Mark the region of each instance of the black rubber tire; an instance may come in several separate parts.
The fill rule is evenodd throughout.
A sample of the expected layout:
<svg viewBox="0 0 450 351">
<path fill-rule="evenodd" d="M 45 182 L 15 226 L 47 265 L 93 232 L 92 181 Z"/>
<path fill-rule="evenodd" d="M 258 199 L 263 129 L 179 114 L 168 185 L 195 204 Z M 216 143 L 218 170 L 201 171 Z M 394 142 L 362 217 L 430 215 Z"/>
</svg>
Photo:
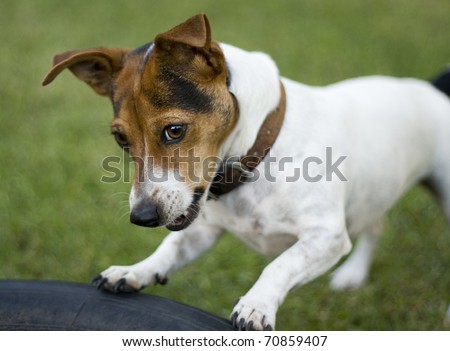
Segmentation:
<svg viewBox="0 0 450 351">
<path fill-rule="evenodd" d="M 160 297 L 137 293 L 115 294 L 97 290 L 93 286 L 84 284 L 66 282 L 44 281 L 28 281 L 10 280 L 0 282 L 0 330 L 143 330 L 152 331 L 163 330 L 168 331 L 221 330 L 228 331 L 235 330 L 229 321 L 194 307 L 179 303 Z"/>
</svg>

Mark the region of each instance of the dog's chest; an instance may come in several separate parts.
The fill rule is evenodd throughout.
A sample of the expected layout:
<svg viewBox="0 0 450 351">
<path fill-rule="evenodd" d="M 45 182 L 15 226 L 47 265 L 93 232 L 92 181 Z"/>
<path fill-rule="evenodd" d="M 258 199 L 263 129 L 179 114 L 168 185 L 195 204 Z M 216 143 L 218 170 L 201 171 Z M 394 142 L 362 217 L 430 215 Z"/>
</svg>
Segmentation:
<svg viewBox="0 0 450 351">
<path fill-rule="evenodd" d="M 247 185 L 217 201 L 212 200 L 208 204 L 206 212 L 206 217 L 208 221 L 225 229 L 231 232 L 252 248 L 266 255 L 273 256 L 277 256 L 297 241 L 297 234 L 295 230 L 295 222 L 289 215 L 289 210 L 286 206 L 284 201 L 278 201 L 276 196 L 269 194 L 262 196 L 261 191 L 258 192 L 250 186 Z"/>
</svg>

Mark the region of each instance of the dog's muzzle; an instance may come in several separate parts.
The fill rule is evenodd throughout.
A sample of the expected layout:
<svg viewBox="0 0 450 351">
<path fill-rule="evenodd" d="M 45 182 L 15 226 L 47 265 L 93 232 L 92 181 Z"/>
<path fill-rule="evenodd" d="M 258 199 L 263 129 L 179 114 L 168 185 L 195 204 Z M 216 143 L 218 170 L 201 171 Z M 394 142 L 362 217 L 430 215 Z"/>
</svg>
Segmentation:
<svg viewBox="0 0 450 351">
<path fill-rule="evenodd" d="M 197 187 L 194 192 L 191 204 L 189 206 L 184 212 L 169 223 L 165 224 L 165 220 L 161 215 L 160 210 L 158 206 L 148 201 L 143 201 L 131 211 L 130 218 L 131 223 L 145 227 L 158 227 L 164 225 L 171 231 L 178 231 L 186 228 L 196 219 L 200 211 L 200 201 L 205 191 L 202 187 Z"/>
<path fill-rule="evenodd" d="M 132 211 L 130 215 L 130 219 L 131 223 L 141 226 L 146 227 L 156 227 L 160 226 L 160 218 L 157 206 L 153 205 L 149 203 L 144 203 Z"/>
<path fill-rule="evenodd" d="M 196 219 L 199 214 L 200 210 L 200 201 L 205 191 L 202 187 L 197 187 L 194 192 L 192 201 L 190 205 L 184 213 L 169 224 L 165 227 L 172 231 L 178 231 L 186 228 Z"/>
</svg>

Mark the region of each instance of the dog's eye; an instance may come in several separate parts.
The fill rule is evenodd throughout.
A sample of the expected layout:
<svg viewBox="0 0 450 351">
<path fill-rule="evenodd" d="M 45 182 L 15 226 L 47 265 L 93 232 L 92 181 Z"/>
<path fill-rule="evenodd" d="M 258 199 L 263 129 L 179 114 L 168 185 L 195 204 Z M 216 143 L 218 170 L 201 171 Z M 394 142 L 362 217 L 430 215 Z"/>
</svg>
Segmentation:
<svg viewBox="0 0 450 351">
<path fill-rule="evenodd" d="M 125 135 L 119 132 L 116 131 L 112 133 L 116 141 L 120 147 L 124 149 L 128 149 L 129 147 L 128 141 Z"/>
<path fill-rule="evenodd" d="M 184 136 L 186 130 L 186 126 L 184 125 L 170 125 L 170 126 L 165 127 L 163 137 L 165 142 L 168 143 L 176 142 L 181 140 Z"/>
</svg>

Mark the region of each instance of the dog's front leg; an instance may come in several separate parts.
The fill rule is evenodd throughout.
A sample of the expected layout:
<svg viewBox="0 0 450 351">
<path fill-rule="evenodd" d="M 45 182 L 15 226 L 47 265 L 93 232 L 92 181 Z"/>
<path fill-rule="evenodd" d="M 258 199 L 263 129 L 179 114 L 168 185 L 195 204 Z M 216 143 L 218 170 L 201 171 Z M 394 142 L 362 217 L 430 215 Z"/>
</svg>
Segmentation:
<svg viewBox="0 0 450 351">
<path fill-rule="evenodd" d="M 93 282 L 99 289 L 103 289 L 115 292 L 130 292 L 139 290 L 150 285 L 161 284 L 165 284 L 170 274 L 195 259 L 214 245 L 221 234 L 222 230 L 218 228 L 201 224 L 196 222 L 186 229 L 178 232 L 171 232 L 152 255 L 142 261 L 130 266 L 111 266 L 100 274 Z"/>
<path fill-rule="evenodd" d="M 258 280 L 245 296 L 241 297 L 235 306 L 231 315 L 232 323 L 241 330 L 272 330 L 275 325 L 277 307 L 282 303 L 290 289 L 298 285 L 302 285 L 312 280 L 325 272 L 338 262 L 341 257 L 349 252 L 351 248 L 351 243 L 345 228 L 337 229 L 319 227 L 308 229 L 302 232 L 297 242 L 266 267 Z"/>
</svg>

